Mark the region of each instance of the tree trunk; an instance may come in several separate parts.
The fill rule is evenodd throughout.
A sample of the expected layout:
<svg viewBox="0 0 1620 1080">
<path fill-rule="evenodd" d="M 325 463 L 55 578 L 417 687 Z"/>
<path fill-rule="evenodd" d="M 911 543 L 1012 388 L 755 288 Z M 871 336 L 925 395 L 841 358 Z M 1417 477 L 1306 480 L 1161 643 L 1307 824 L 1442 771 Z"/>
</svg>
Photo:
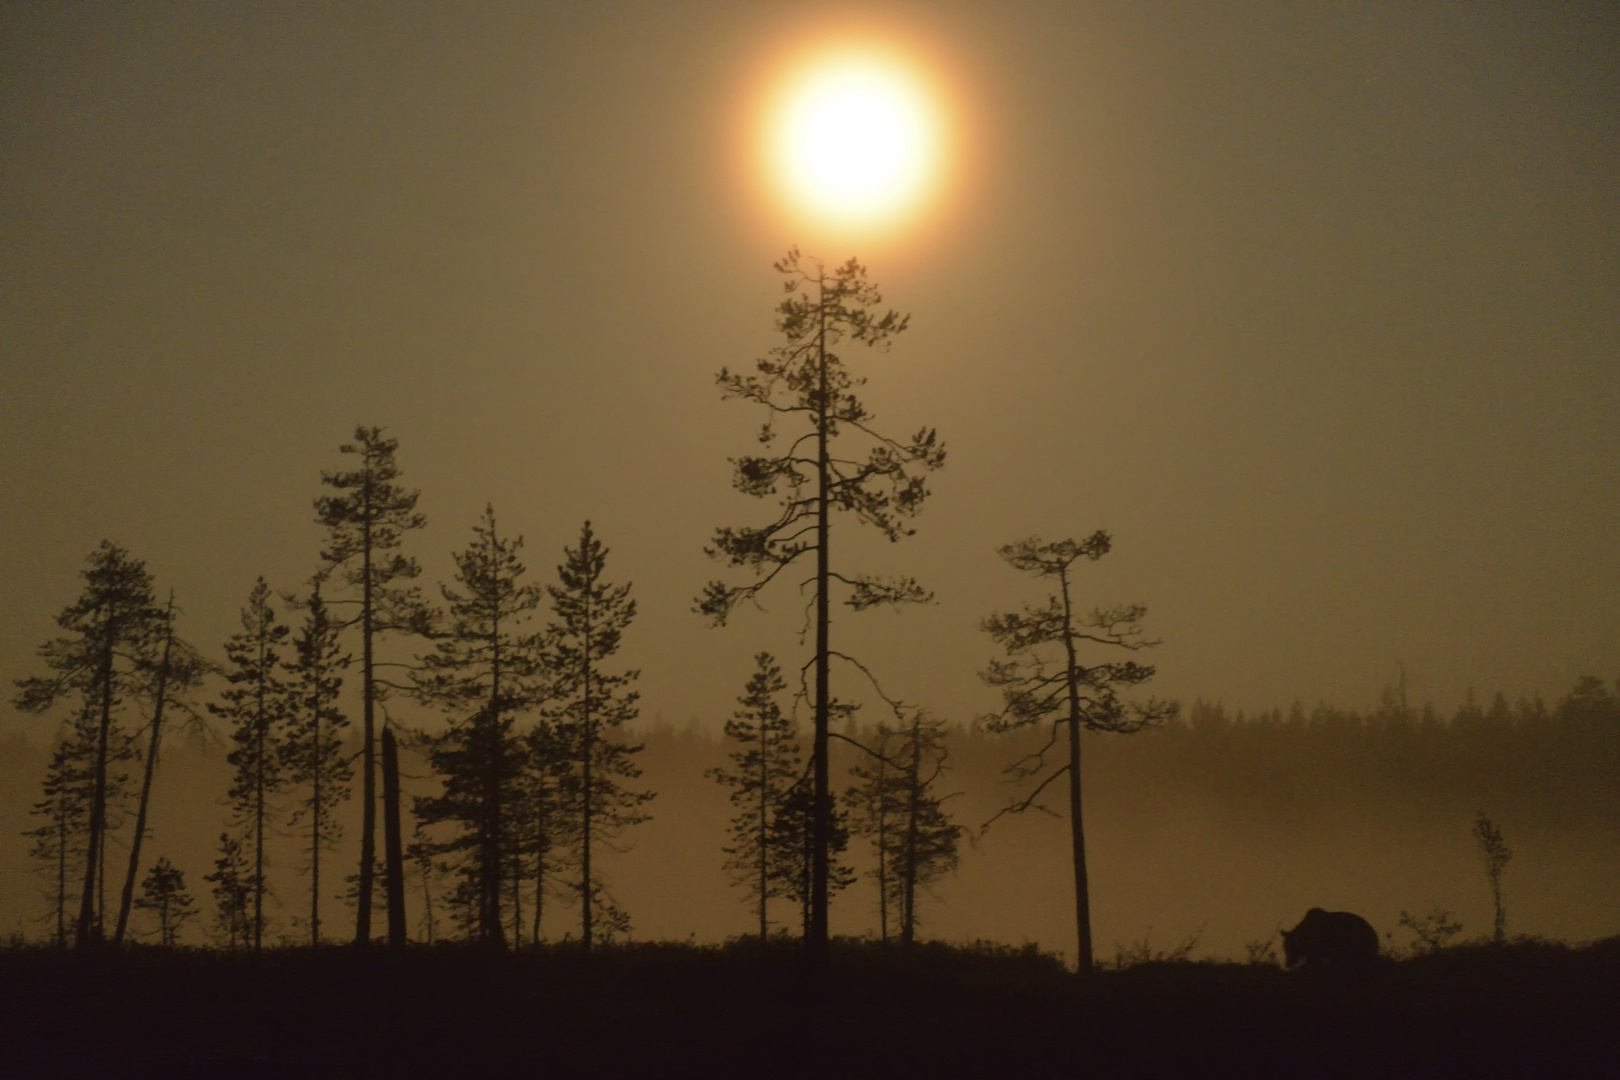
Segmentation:
<svg viewBox="0 0 1620 1080">
<path fill-rule="evenodd" d="M 912 753 L 906 776 L 907 786 L 907 822 L 904 849 L 903 880 L 903 916 L 901 942 L 905 947 L 913 944 L 915 920 L 915 891 L 917 872 L 917 842 L 921 756 L 920 733 L 921 713 L 915 719 L 912 734 Z"/>
<path fill-rule="evenodd" d="M 759 934 L 762 945 L 768 938 L 768 873 L 770 846 L 769 823 L 769 804 L 770 800 L 768 738 L 765 719 L 759 720 L 760 749 L 758 844 L 759 848 L 758 857 L 758 903 Z"/>
<path fill-rule="evenodd" d="M 268 721 L 265 700 L 267 676 L 267 632 L 261 624 L 259 646 L 259 676 L 257 694 L 257 714 L 255 720 L 255 751 L 257 764 L 255 778 L 255 856 L 253 886 L 254 894 L 253 949 L 255 953 L 261 952 L 263 924 L 263 902 L 265 890 L 265 875 L 264 832 L 266 813 L 266 741 Z"/>
<path fill-rule="evenodd" d="M 585 608 L 585 629 L 583 650 L 582 747 L 582 935 L 583 948 L 588 953 L 592 946 L 594 892 L 592 878 L 591 852 L 593 823 L 592 808 L 592 761 L 594 749 L 591 716 L 590 681 L 591 670 L 590 653 L 590 612 L 588 598 Z"/>
<path fill-rule="evenodd" d="M 396 741 L 391 730 L 385 727 L 381 738 L 384 793 L 384 817 L 387 888 L 388 939 L 391 948 L 403 948 L 406 943 L 406 930 L 403 862 L 401 833 L 399 775 Z"/>
<path fill-rule="evenodd" d="M 1072 610 L 1067 573 L 1060 576 L 1064 609 L 1064 642 L 1066 650 L 1070 740 L 1068 766 L 1072 853 L 1075 887 L 1077 939 L 1077 969 L 1082 975 L 1093 972 L 1093 953 L 1089 909 L 1089 891 L 1085 851 L 1082 804 L 1081 744 L 1082 717 L 1079 693 L 1079 669 L 1072 627 Z"/>
<path fill-rule="evenodd" d="M 546 788 L 545 773 L 546 763 L 543 759 L 538 765 L 535 790 L 536 802 L 535 844 L 536 852 L 534 903 L 531 943 L 537 945 L 541 939 L 547 854 L 549 849 L 549 832 L 548 811 L 550 794 Z M 540 746 L 548 746 L 547 741 L 541 741 Z"/>
<path fill-rule="evenodd" d="M 825 342 L 826 301 L 824 283 L 818 291 L 818 464 L 817 568 L 815 681 L 816 685 L 813 744 L 814 789 L 812 797 L 810 919 L 805 945 L 813 968 L 826 963 L 829 929 L 829 861 L 830 823 L 829 746 L 830 695 L 829 522 L 830 472 L 828 437 L 828 387 Z"/>
<path fill-rule="evenodd" d="M 323 668 L 317 666 L 314 672 L 314 693 L 311 704 L 314 714 L 312 754 L 313 790 L 311 804 L 311 947 L 318 947 L 320 943 L 319 899 L 320 895 L 320 861 L 324 804 L 323 779 L 326 764 L 324 734 L 320 725 L 324 706 L 319 689 L 325 673 Z M 315 655 L 320 655 L 318 648 Z"/>
<path fill-rule="evenodd" d="M 371 465 L 368 459 L 364 467 L 369 471 L 363 487 L 362 556 L 362 656 L 363 732 L 362 825 L 355 943 L 363 946 L 370 944 L 375 843 L 376 811 L 373 639 L 371 508 L 372 482 L 369 473 Z"/>
<path fill-rule="evenodd" d="M 59 840 L 56 906 L 57 944 L 58 949 L 65 949 L 67 944 L 66 916 L 67 847 L 69 834 L 67 817 L 68 809 L 67 796 L 65 792 L 59 796 L 58 842 Z"/>
<path fill-rule="evenodd" d="M 879 739 L 880 755 L 877 763 L 878 777 L 877 789 L 878 879 L 880 894 L 880 940 L 886 945 L 889 941 L 889 923 L 888 919 L 890 899 L 888 845 L 887 794 L 886 757 L 888 748 L 886 739 Z"/>
<path fill-rule="evenodd" d="M 173 645 L 173 594 L 171 590 L 165 618 L 165 642 L 158 676 L 156 698 L 150 738 L 129 861 L 122 892 L 113 943 L 120 946 L 124 938 L 131 909 L 148 814 L 149 802 L 160 745 L 166 690 Z"/>
<path fill-rule="evenodd" d="M 113 654 L 115 622 L 110 611 L 104 629 L 105 637 L 99 679 L 102 692 L 101 711 L 95 763 L 94 784 L 90 812 L 84 888 L 80 900 L 80 911 L 76 928 L 75 947 L 82 948 L 90 943 L 96 916 L 96 897 L 105 823 L 107 761 L 113 694 Z"/>
</svg>

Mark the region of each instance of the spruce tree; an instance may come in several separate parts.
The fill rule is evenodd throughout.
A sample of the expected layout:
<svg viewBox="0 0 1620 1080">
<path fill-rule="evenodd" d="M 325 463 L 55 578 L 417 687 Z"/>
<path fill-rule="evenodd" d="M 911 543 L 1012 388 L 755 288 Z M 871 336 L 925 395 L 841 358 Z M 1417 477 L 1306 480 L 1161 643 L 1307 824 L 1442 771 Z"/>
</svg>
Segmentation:
<svg viewBox="0 0 1620 1080">
<path fill-rule="evenodd" d="M 1132 652 L 1158 643 L 1142 638 L 1143 605 L 1128 604 L 1078 611 L 1071 591 L 1071 571 L 1079 560 L 1097 561 L 1111 549 L 1110 534 L 1099 530 L 1081 542 L 1070 539 L 1048 543 L 1033 537 L 998 548 L 998 553 L 1014 569 L 1056 582 L 1059 589 L 1039 605 L 1025 605 L 1021 612 L 990 615 L 980 625 L 1005 652 L 1007 659 L 992 659 L 982 678 L 1003 691 L 1004 708 L 982 720 L 987 730 L 997 733 L 1050 723 L 1054 734 L 1041 750 L 1009 767 L 1012 778 L 1034 785 L 1028 794 L 1000 812 L 1015 813 L 1043 807 L 1039 800 L 1046 787 L 1066 776 L 1076 905 L 1078 970 L 1087 974 L 1093 967 L 1088 874 L 1085 855 L 1081 779 L 1081 730 L 1129 733 L 1173 715 L 1175 706 L 1149 702 L 1138 706 L 1125 700 L 1120 692 L 1149 681 L 1155 668 L 1128 660 L 1082 664 L 1081 649 L 1099 646 Z M 1060 764 L 1048 759 L 1062 729 L 1067 728 L 1067 754 Z"/>
<path fill-rule="evenodd" d="M 15 706 L 25 712 L 42 713 L 70 695 L 79 698 L 79 716 L 88 722 L 90 746 L 83 877 L 74 942 L 79 948 L 104 939 L 106 849 L 112 809 L 127 777 L 122 766 L 135 756 L 122 711 L 138 693 L 162 633 L 163 617 L 153 598 L 152 579 L 141 562 L 117 545 L 105 541 L 89 556 L 83 594 L 57 617 L 57 625 L 67 633 L 42 645 L 37 652 L 52 674 L 19 680 Z"/>
<path fill-rule="evenodd" d="M 305 619 L 293 642 L 293 658 L 288 665 L 288 712 L 285 736 L 280 749 L 286 784 L 298 790 L 298 800 L 288 820 L 289 826 L 300 830 L 310 876 L 310 944 L 321 944 L 321 855 L 335 850 L 343 831 L 334 809 L 350 797 L 353 768 L 342 746 L 350 722 L 338 704 L 345 671 L 353 659 L 341 646 L 340 629 L 323 599 L 318 582 L 303 605 Z"/>
<path fill-rule="evenodd" d="M 907 523 L 928 497 L 925 474 L 944 465 L 945 451 L 933 428 L 921 428 L 907 441 L 879 434 L 856 392 L 863 380 L 853 375 L 833 348 L 843 342 L 883 347 L 909 320 L 892 310 L 877 314 L 883 298 L 854 258 L 830 271 L 818 264 L 810 267 L 795 248 L 776 265 L 787 295 L 778 306 L 777 328 L 786 340 L 755 364 L 754 375 L 722 369 L 716 379 L 724 395 L 756 403 L 769 411 L 758 440 L 773 452 L 734 457 L 734 487 L 751 497 L 775 499 L 781 509 L 761 526 L 721 527 L 705 552 L 732 568 L 750 571 L 754 580 L 740 586 L 712 580 L 699 599 L 697 610 L 718 626 L 801 558 L 814 557 L 814 724 L 812 744 L 810 929 L 805 943 L 818 964 L 826 955 L 835 807 L 831 796 L 829 746 L 832 713 L 830 619 L 831 590 L 836 582 L 847 590 L 845 601 L 853 610 L 929 600 L 932 596 L 910 577 L 887 579 L 834 571 L 829 548 L 833 511 L 843 511 L 893 541 L 914 532 Z M 792 427 L 785 446 L 775 450 L 779 421 Z"/>
<path fill-rule="evenodd" d="M 523 539 L 500 537 L 493 508 L 487 506 L 468 547 L 454 556 L 458 588 L 441 587 L 449 612 L 434 653 L 422 657 L 414 679 L 419 698 L 442 707 L 451 722 L 447 732 L 430 741 L 430 762 L 444 781 L 441 795 L 416 799 L 416 814 L 425 824 L 450 823 L 456 835 L 438 845 L 440 853 L 455 853 L 478 899 L 477 939 L 489 944 L 504 944 L 503 902 L 522 879 L 513 853 L 524 828 L 521 789 L 528 758 L 514 731 L 516 716 L 534 703 L 541 664 L 540 640 L 530 624 L 541 601 L 540 588 L 523 582 L 526 569 L 519 557 Z"/>
<path fill-rule="evenodd" d="M 732 769 L 712 768 L 706 774 L 731 789 L 730 800 L 738 812 L 730 824 L 731 845 L 722 849 L 727 856 L 724 866 L 736 883 L 742 885 L 757 904 L 759 935 L 763 942 L 769 935 L 768 900 L 784 895 L 780 875 L 772 872 L 784 862 L 777 848 L 777 822 L 786 799 L 804 772 L 793 718 L 783 713 L 777 698 L 787 685 L 771 653 L 761 652 L 755 656 L 756 669 L 738 700 L 740 707 L 724 726 L 724 735 L 741 746 L 730 754 Z"/>
<path fill-rule="evenodd" d="M 425 632 L 428 614 L 417 588 L 406 584 L 420 574 L 419 564 L 399 551 L 406 533 L 424 527 L 427 519 L 415 510 L 419 492 L 398 486 L 397 440 L 385 438 L 380 427 L 358 427 L 354 443 L 341 446 L 339 452 L 359 458 L 355 469 L 322 473 L 322 483 L 338 493 L 316 498 L 317 522 L 328 529 L 321 578 L 335 576 L 357 594 L 351 600 L 327 602 L 348 605 L 355 613 L 342 625 L 358 628 L 361 640 L 362 754 L 362 814 L 356 909 L 356 943 L 370 942 L 376 855 L 376 707 L 388 688 L 377 676 L 376 646 L 382 634 L 397 631 Z"/>
<path fill-rule="evenodd" d="M 281 652 L 289 633 L 269 603 L 271 591 L 263 576 L 258 579 L 241 614 L 242 630 L 225 642 L 227 686 L 218 703 L 209 703 L 210 712 L 230 723 L 229 740 L 235 745 L 226 758 L 236 771 L 227 795 L 234 826 L 242 831 L 251 852 L 251 904 L 250 941 L 255 952 L 261 948 L 265 923 L 264 902 L 268 884 L 266 834 L 279 813 L 274 798 L 285 786 L 283 730 L 288 715 L 289 697 Z"/>
<path fill-rule="evenodd" d="M 548 625 L 547 638 L 551 684 L 547 714 L 568 763 L 563 790 L 575 807 L 571 844 L 577 865 L 582 945 L 588 952 L 600 928 L 609 934 L 628 928 L 628 917 L 614 906 L 604 890 L 593 858 L 597 845 L 610 842 L 626 828 L 648 819 L 640 808 L 655 796 L 652 792 L 634 790 L 627 785 L 642 774 L 634 759 L 643 746 L 625 741 L 618 733 L 623 724 L 636 717 L 639 694 L 630 688 L 639 671 L 609 671 L 603 664 L 616 653 L 637 609 L 628 585 L 611 585 L 603 577 L 608 552 L 585 521 L 577 548 L 564 548 L 564 562 L 558 567 L 559 585 L 547 587 L 555 619 Z"/>
</svg>

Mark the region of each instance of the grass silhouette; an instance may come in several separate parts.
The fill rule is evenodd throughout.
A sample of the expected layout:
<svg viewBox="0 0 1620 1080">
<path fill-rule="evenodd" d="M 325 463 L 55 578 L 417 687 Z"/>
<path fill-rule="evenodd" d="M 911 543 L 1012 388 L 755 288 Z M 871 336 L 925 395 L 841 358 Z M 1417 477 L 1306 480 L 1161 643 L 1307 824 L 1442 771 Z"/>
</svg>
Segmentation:
<svg viewBox="0 0 1620 1080">
<path fill-rule="evenodd" d="M 1538 941 L 1454 948 L 1403 961 L 1385 961 L 1355 978 L 1333 978 L 1244 963 L 1152 961 L 1079 979 L 1033 947 L 921 945 L 910 949 L 853 941 L 836 941 L 825 985 L 808 986 L 796 942 L 603 946 L 590 955 L 565 945 L 508 953 L 470 947 L 274 949 L 261 955 L 149 948 L 77 953 L 30 946 L 0 952 L 0 1072 L 18 1076 L 309 1077 L 366 1076 L 839 1077 L 1266 1075 L 1605 1075 L 1620 1058 L 1620 937 L 1578 948 Z"/>
</svg>

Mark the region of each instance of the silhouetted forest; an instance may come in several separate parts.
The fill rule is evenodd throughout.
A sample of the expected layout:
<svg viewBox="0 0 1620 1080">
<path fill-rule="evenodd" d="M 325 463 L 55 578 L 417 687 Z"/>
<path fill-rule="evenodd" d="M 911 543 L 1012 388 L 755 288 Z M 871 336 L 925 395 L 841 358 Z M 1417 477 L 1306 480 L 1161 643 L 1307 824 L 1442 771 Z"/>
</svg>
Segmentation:
<svg viewBox="0 0 1620 1080">
<path fill-rule="evenodd" d="M 1587 678 L 1554 703 L 1495 697 L 1440 714 L 1432 708 L 1402 710 L 1392 690 L 1383 706 L 1363 714 L 1322 705 L 1242 715 L 1200 701 L 1161 727 L 1129 737 L 1086 735 L 1088 808 L 1093 829 L 1100 959 L 1141 944 L 1164 950 L 1203 930 L 1196 955 L 1242 958 L 1246 942 L 1267 938 L 1321 901 L 1364 912 L 1397 949 L 1415 943 L 1397 924 L 1399 912 L 1447 908 L 1463 919 L 1466 939 L 1487 933 L 1490 896 L 1468 831 L 1475 811 L 1485 809 L 1501 822 L 1517 854 L 1505 873 L 1509 931 L 1575 940 L 1606 936 L 1616 923 L 1620 874 L 1620 702 L 1606 684 Z M 604 853 L 633 938 L 718 941 L 758 931 L 756 907 L 724 870 L 732 803 L 707 771 L 725 766 L 736 745 L 713 730 L 653 725 L 632 733 L 656 811 L 627 850 Z M 1062 821 L 1030 815 L 1002 820 L 960 850 L 960 864 L 921 893 L 918 935 L 925 939 L 1035 941 L 1058 953 L 1070 948 Z M 214 870 L 232 771 L 220 732 L 191 727 L 165 753 L 149 849 L 186 873 L 196 911 L 177 931 L 181 945 L 230 945 L 202 876 Z M 0 752 L 1 916 L 6 933 L 35 942 L 54 938 L 54 877 L 48 862 L 27 857 L 32 814 L 52 752 L 15 736 Z M 949 817 L 973 834 L 1015 793 L 1002 770 L 1035 744 L 1028 735 L 993 736 L 958 723 L 945 729 L 946 770 L 939 782 Z M 270 837 L 268 943 L 308 942 L 309 865 L 299 858 L 307 843 L 296 826 Z M 858 878 L 836 898 L 837 933 L 877 936 L 880 915 L 872 844 L 857 837 L 846 858 Z M 353 874 L 353 800 L 339 807 L 349 838 L 332 853 L 326 918 L 345 936 L 355 914 L 342 877 Z M 447 898 L 453 881 L 436 875 L 434 940 L 465 939 Z M 402 769 L 407 798 L 434 791 L 433 771 L 421 750 L 406 749 Z M 577 936 L 578 907 L 563 896 L 542 920 L 545 941 Z M 428 940 L 420 866 L 413 864 L 406 893 L 410 937 Z M 157 912 L 136 910 L 131 924 L 140 941 L 160 940 Z M 772 901 L 772 931 L 799 931 L 791 900 Z M 840 778 L 865 758 L 847 746 L 835 754 Z M 874 727 L 845 726 L 857 742 L 875 742 Z M 360 749 L 351 735 L 344 756 Z M 128 854 L 115 833 L 113 851 Z"/>
</svg>

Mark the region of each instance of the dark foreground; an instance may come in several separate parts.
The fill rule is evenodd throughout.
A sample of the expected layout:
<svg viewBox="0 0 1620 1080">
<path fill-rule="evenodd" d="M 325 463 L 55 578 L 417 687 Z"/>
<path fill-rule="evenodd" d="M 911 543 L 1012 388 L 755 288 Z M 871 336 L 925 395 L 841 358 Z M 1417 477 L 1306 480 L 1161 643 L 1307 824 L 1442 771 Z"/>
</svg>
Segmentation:
<svg viewBox="0 0 1620 1080">
<path fill-rule="evenodd" d="M 147 1077 L 849 1077 L 1284 1076 L 1620 1076 L 1620 938 L 1578 950 L 1541 944 L 1459 949 L 1341 979 L 1235 964 L 1151 964 L 1080 981 L 1032 950 L 921 948 L 912 953 L 870 945 L 838 946 L 822 995 L 807 991 L 794 947 L 641 945 L 604 949 L 589 957 L 562 948 L 512 955 L 462 949 L 279 951 L 259 957 L 150 949 L 86 956 L 30 948 L 0 952 L 0 1076 Z"/>
</svg>

